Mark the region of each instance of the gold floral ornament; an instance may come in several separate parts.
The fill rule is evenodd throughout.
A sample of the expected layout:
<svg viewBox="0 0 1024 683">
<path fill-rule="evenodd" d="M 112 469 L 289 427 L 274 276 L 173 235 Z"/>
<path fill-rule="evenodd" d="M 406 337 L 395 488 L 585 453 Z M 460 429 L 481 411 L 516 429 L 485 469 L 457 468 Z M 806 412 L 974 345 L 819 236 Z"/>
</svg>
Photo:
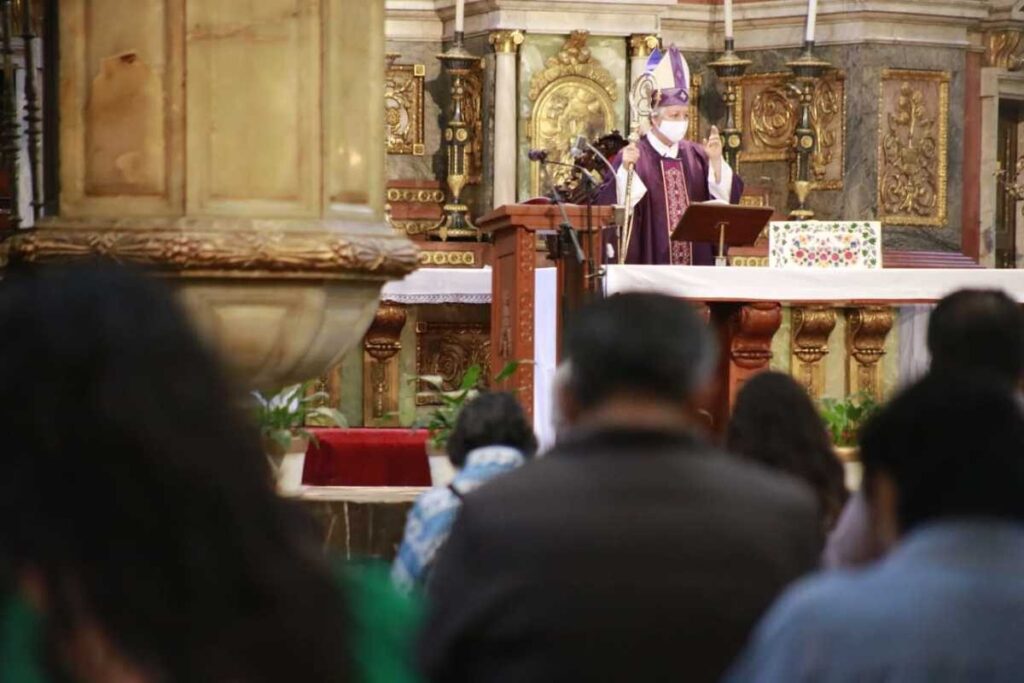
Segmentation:
<svg viewBox="0 0 1024 683">
<path fill-rule="evenodd" d="M 425 66 L 421 64 L 394 64 L 399 55 L 395 53 L 388 53 L 385 80 L 385 120 L 387 147 L 388 154 L 406 154 L 421 155 L 425 153 L 423 121 Z"/>
<path fill-rule="evenodd" d="M 587 44 L 588 32 L 574 31 L 558 53 L 547 60 L 544 69 L 534 74 L 531 80 L 528 96 L 533 105 L 528 133 L 532 147 L 547 150 L 549 160 L 572 164 L 570 149 L 575 138 L 581 135 L 591 140 L 609 132 L 614 128 L 617 88 L 615 79 L 593 56 Z M 531 169 L 531 193 L 536 195 L 549 190 L 551 185 L 547 177 L 542 184 L 539 164 L 532 164 Z M 550 181 L 557 185 L 565 185 L 572 172 L 570 168 L 561 168 L 551 171 Z"/>
<path fill-rule="evenodd" d="M 879 199 L 881 219 L 887 223 L 901 225 L 943 225 L 946 218 L 946 188 L 948 92 L 948 74 L 931 72 L 904 72 L 885 71 L 882 80 L 882 105 L 880 109 L 883 123 L 880 140 Z M 887 90 L 896 96 L 887 98 Z"/>
</svg>

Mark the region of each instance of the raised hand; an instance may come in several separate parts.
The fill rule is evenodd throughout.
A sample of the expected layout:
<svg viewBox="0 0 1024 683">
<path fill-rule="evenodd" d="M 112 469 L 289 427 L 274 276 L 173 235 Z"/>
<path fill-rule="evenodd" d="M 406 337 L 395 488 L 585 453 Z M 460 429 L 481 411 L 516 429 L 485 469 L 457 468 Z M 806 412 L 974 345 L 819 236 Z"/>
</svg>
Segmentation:
<svg viewBox="0 0 1024 683">
<path fill-rule="evenodd" d="M 708 157 L 716 182 L 720 182 L 721 178 L 721 173 L 723 153 L 723 144 L 717 126 L 712 125 L 708 136 L 704 141 L 703 145 Z"/>
</svg>

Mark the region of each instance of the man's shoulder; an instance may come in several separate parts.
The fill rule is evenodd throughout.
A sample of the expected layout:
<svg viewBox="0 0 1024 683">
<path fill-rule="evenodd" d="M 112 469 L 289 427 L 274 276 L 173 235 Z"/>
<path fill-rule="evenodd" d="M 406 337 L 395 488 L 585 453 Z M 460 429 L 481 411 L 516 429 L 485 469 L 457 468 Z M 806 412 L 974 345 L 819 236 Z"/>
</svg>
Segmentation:
<svg viewBox="0 0 1024 683">
<path fill-rule="evenodd" d="M 684 139 L 679 143 L 680 157 L 690 153 L 703 162 L 706 162 L 708 158 L 707 153 L 702 144 L 689 140 Z"/>
</svg>

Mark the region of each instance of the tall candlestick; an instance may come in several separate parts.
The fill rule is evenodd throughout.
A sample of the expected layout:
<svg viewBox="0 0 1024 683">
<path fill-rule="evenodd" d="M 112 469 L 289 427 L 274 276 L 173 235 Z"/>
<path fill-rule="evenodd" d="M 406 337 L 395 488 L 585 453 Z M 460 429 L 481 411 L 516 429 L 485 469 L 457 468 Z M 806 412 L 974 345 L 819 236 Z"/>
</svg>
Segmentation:
<svg viewBox="0 0 1024 683">
<path fill-rule="evenodd" d="M 724 0 L 725 33 L 725 38 L 727 41 L 733 39 L 734 35 L 733 22 L 733 5 L 732 0 Z"/>
<path fill-rule="evenodd" d="M 456 33 L 464 33 L 464 6 L 465 0 L 456 0 L 456 7 L 455 30 Z"/>
<path fill-rule="evenodd" d="M 814 42 L 817 7 L 817 0 L 808 0 L 808 10 L 805 35 L 805 42 Z"/>
</svg>

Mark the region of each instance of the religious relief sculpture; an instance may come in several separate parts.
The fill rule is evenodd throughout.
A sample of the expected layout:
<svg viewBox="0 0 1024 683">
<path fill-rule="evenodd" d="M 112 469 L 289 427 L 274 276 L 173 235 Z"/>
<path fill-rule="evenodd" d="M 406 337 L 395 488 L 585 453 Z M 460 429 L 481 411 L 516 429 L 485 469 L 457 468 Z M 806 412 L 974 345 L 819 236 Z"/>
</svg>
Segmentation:
<svg viewBox="0 0 1024 683">
<path fill-rule="evenodd" d="M 558 53 L 547 60 L 545 68 L 535 74 L 531 80 L 528 97 L 533 104 L 528 133 L 531 147 L 547 150 L 549 160 L 571 163 L 570 148 L 576 137 L 582 135 L 591 140 L 611 131 L 615 121 L 616 82 L 609 72 L 593 58 L 587 44 L 588 32 L 574 31 Z M 537 164 L 532 164 L 530 190 L 535 195 L 549 192 L 551 186 L 547 178 L 543 179 Z M 551 179 L 555 185 L 565 185 L 572 169 L 561 168 L 551 171 Z"/>
<path fill-rule="evenodd" d="M 734 115 L 741 129 L 750 133 L 743 136 L 743 146 L 740 156 L 741 161 L 755 162 L 787 160 L 791 158 L 799 110 L 797 94 L 791 88 L 792 77 L 790 73 L 780 72 L 742 76 Z M 811 123 L 819 145 L 810 160 L 814 189 L 834 190 L 843 188 L 845 135 L 845 75 L 836 69 L 817 81 L 811 108 Z"/>
<path fill-rule="evenodd" d="M 421 375 L 436 375 L 442 378 L 444 391 L 456 391 L 469 366 L 478 365 L 486 370 L 480 377 L 486 382 L 490 365 L 490 331 L 488 323 L 465 323 L 419 322 L 416 326 L 417 347 L 416 352 L 417 373 Z M 416 398 L 417 405 L 432 405 L 440 402 L 439 398 L 426 391 L 425 385 Z"/>
<path fill-rule="evenodd" d="M 886 225 L 943 226 L 946 220 L 948 101 L 949 93 L 949 72 L 883 70 L 881 81 L 879 150 L 878 155 L 878 189 L 879 217 Z"/>
<path fill-rule="evenodd" d="M 464 80 L 465 94 L 463 102 L 463 117 L 466 125 L 472 132 L 468 145 L 467 184 L 471 185 L 480 184 L 482 177 L 484 139 L 483 134 L 482 99 L 483 85 L 482 81 L 483 71 L 483 62 L 481 61 L 475 70 L 471 70 Z"/>
<path fill-rule="evenodd" d="M 396 53 L 388 53 L 385 76 L 385 117 L 387 148 L 387 153 L 398 155 L 410 154 L 419 156 L 425 153 L 423 120 L 424 98 L 425 64 L 394 64 L 400 55 Z"/>
</svg>

